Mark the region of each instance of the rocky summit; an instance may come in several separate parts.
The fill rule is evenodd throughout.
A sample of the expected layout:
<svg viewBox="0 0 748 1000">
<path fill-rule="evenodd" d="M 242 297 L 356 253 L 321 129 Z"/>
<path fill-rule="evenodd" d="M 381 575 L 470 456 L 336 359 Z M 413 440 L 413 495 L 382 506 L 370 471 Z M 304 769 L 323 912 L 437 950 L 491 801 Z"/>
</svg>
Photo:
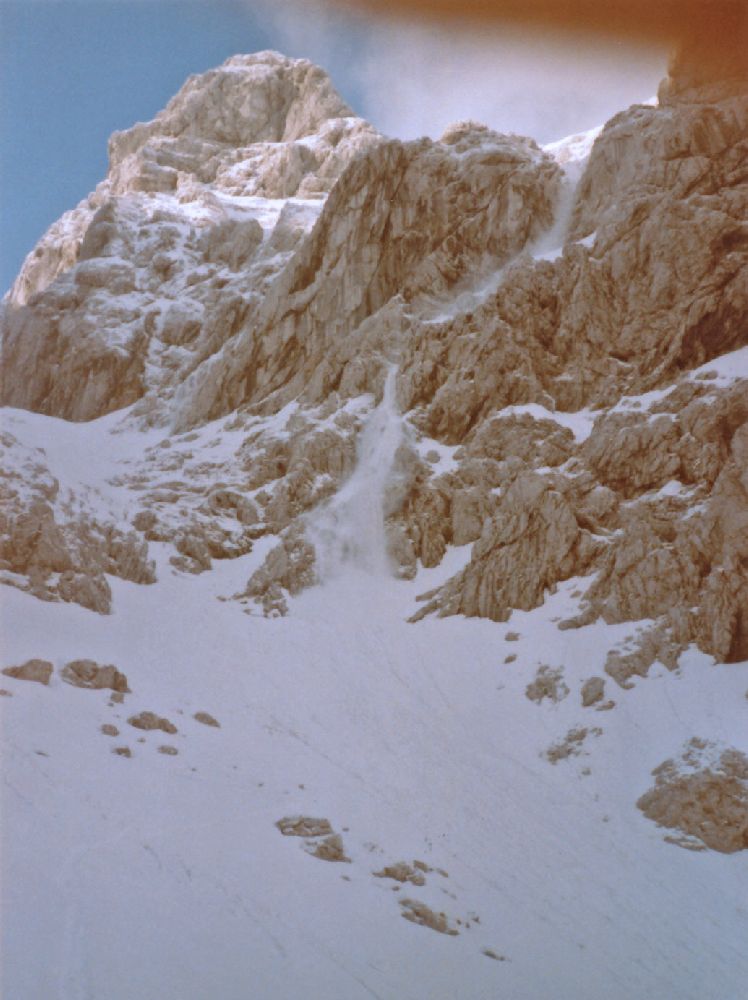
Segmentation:
<svg viewBox="0 0 748 1000">
<path fill-rule="evenodd" d="M 307 61 L 262 51 L 190 78 L 157 118 L 110 137 L 108 177 L 44 234 L 1 304 L 0 555 L 5 648 L 7 895 L 16 918 L 6 927 L 8 996 L 78 998 L 402 997 L 639 998 L 736 999 L 745 980 L 745 883 L 734 864 L 748 842 L 748 82 L 739 71 L 704 80 L 676 57 L 655 101 L 625 109 L 602 127 L 545 146 L 465 120 L 436 140 L 391 141 L 350 110 L 323 71 Z M 70 681 L 71 660 L 124 677 L 122 684 Z M 47 956 L 43 968 L 23 940 L 33 929 Z M 158 728 L 179 744 L 156 748 Z M 414 899 L 390 898 L 408 880 Z M 101 732 L 130 741 L 112 748 Z"/>
</svg>

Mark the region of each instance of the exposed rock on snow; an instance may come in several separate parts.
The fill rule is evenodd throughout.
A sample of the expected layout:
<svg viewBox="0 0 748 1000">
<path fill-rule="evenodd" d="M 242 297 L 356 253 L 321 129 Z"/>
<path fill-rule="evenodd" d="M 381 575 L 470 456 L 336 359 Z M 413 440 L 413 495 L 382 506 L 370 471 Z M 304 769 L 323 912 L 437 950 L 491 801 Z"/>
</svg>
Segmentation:
<svg viewBox="0 0 748 1000">
<path fill-rule="evenodd" d="M 44 685 L 48 685 L 53 672 L 53 665 L 48 661 L 37 659 L 31 659 L 18 666 L 7 667 L 2 670 L 3 675 L 17 679 L 37 682 Z"/>
<path fill-rule="evenodd" d="M 414 865 L 412 866 L 406 862 L 397 862 L 372 873 L 375 877 L 392 879 L 401 883 L 410 883 L 417 886 L 423 886 L 425 883 L 425 873 Z"/>
<path fill-rule="evenodd" d="M 398 902 L 402 908 L 401 916 L 408 920 L 421 926 L 427 927 L 440 933 L 450 936 L 455 936 L 459 934 L 457 930 L 449 926 L 448 917 L 442 912 L 437 913 L 425 904 L 419 901 L 411 899 L 403 899 Z"/>
<path fill-rule="evenodd" d="M 342 836 L 334 831 L 327 819 L 302 816 L 289 816 L 278 820 L 275 825 L 284 836 L 308 838 L 303 846 L 304 851 L 316 858 L 330 862 L 337 862 L 350 863 L 351 859 L 346 855 Z"/>
<path fill-rule="evenodd" d="M 544 756 L 552 765 L 573 756 L 578 756 L 583 753 L 583 746 L 589 736 L 599 736 L 603 733 L 600 727 L 577 727 L 569 730 L 565 737 L 549 747 Z"/>
<path fill-rule="evenodd" d="M 605 685 L 604 679 L 599 677 L 590 677 L 583 685 L 581 691 L 582 707 L 590 707 L 602 701 L 604 697 Z"/>
<path fill-rule="evenodd" d="M 606 658 L 605 671 L 623 688 L 629 688 L 633 686 L 631 678 L 635 676 L 646 676 L 653 663 L 657 660 L 670 670 L 677 670 L 679 657 L 685 647 L 673 642 L 664 626 L 660 625 L 645 630 L 636 637 L 634 650 L 627 654 L 615 649 L 611 650 Z"/>
<path fill-rule="evenodd" d="M 563 668 L 552 668 L 547 665 L 540 665 L 534 680 L 526 688 L 526 698 L 539 704 L 546 698 L 555 703 L 566 697 L 569 693 L 569 688 L 563 680 Z"/>
<path fill-rule="evenodd" d="M 177 727 L 167 719 L 160 717 L 154 713 L 149 711 L 143 711 L 138 714 L 132 716 L 127 720 L 130 725 L 138 729 L 149 731 L 156 730 L 160 730 L 169 734 L 173 734 L 177 732 Z"/>
<path fill-rule="evenodd" d="M 638 800 L 637 805 L 647 817 L 661 826 L 681 831 L 689 837 L 700 841 L 712 850 L 728 853 L 748 849 L 748 757 L 733 748 L 721 749 L 699 738 L 693 738 L 684 749 L 680 758 L 667 760 L 651 773 L 656 779 L 654 787 Z"/>
<path fill-rule="evenodd" d="M 289 816 L 278 820 L 275 824 L 284 836 L 310 837 L 327 836 L 334 834 L 328 819 L 302 816 Z"/>
<path fill-rule="evenodd" d="M 202 711 L 198 711 L 193 716 L 194 719 L 204 725 L 213 727 L 220 728 L 220 724 L 213 716 L 206 712 Z"/>
<path fill-rule="evenodd" d="M 99 689 L 107 689 L 121 693 L 130 693 L 127 677 L 112 665 L 99 665 L 94 660 L 82 659 L 68 662 L 61 671 L 61 677 L 67 683 L 80 688 Z"/>
<path fill-rule="evenodd" d="M 341 862 L 350 863 L 351 859 L 346 856 L 342 837 L 338 834 L 333 834 L 319 841 L 308 841 L 304 846 L 304 850 L 309 854 L 321 860 L 332 862 Z"/>
</svg>

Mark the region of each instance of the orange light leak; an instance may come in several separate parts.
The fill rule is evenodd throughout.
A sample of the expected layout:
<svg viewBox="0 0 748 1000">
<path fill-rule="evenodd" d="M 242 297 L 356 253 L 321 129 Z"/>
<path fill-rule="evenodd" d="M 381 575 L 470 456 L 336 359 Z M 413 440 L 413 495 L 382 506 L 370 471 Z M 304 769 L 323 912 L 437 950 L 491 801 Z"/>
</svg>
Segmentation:
<svg viewBox="0 0 748 1000">
<path fill-rule="evenodd" d="M 690 57 L 703 64 L 705 69 L 718 75 L 742 73 L 748 69 L 748 0 L 332 0 L 338 5 L 368 10 L 372 14 L 417 16 L 435 19 L 456 18 L 462 20 L 513 23 L 544 31 L 583 32 L 653 42 L 665 42 L 687 48 Z"/>
</svg>

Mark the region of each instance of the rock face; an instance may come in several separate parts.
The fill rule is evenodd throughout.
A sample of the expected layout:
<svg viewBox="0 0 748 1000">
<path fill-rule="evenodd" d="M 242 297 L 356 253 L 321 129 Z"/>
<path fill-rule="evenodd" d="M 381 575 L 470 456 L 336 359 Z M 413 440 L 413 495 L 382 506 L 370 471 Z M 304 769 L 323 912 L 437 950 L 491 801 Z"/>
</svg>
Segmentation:
<svg viewBox="0 0 748 1000">
<path fill-rule="evenodd" d="M 747 90 L 743 78 L 699 80 L 678 61 L 655 106 L 633 106 L 594 132 L 546 147 L 466 121 L 449 128 L 439 141 L 391 142 L 352 114 L 321 69 L 272 53 L 233 57 L 217 69 L 190 79 L 157 118 L 111 137 L 109 174 L 87 200 L 54 225 L 27 260 L 3 307 L 3 403 L 70 420 L 89 420 L 128 406 L 128 427 L 164 435 L 106 487 L 138 496 L 129 522 L 59 499 L 60 486 L 40 454 L 10 433 L 2 437 L 11 472 L 2 480 L 1 579 L 45 599 L 71 600 L 103 613 L 111 606 L 107 574 L 142 583 L 154 578 L 147 543 L 168 543 L 174 572 L 209 572 L 214 560 L 245 555 L 263 535 L 276 539 L 238 597 L 270 616 L 288 613 L 291 597 L 321 578 L 311 529 L 318 513 L 351 482 L 373 408 L 385 406 L 387 372 L 393 372 L 399 435 L 387 460 L 380 544 L 400 578 L 439 565 L 451 546 L 473 545 L 467 565 L 427 596 L 413 618 L 461 614 L 504 622 L 514 609 L 532 610 L 565 581 L 578 578 L 578 607 L 558 627 L 647 620 L 637 648 L 613 649 L 604 668 L 623 687 L 657 660 L 672 668 L 689 642 L 724 662 L 748 660 L 748 266 Z M 599 702 L 597 686 L 582 693 L 586 706 Z"/>
<path fill-rule="evenodd" d="M 334 91 L 325 73 L 304 60 L 289 60 L 273 52 L 230 58 L 222 67 L 189 80 L 158 118 L 111 137 L 109 174 L 88 199 L 56 224 L 29 256 L 5 303 L 4 332 L 5 374 L 2 401 L 74 420 L 86 420 L 150 396 L 142 403 L 144 412 L 159 406 L 193 370 L 248 325 L 269 286 L 317 218 L 326 194 L 358 150 L 379 140 L 374 129 L 355 117 Z"/>
<path fill-rule="evenodd" d="M 155 569 L 148 557 L 148 547 L 134 532 L 121 527 L 70 490 L 63 489 L 48 468 L 43 450 L 28 448 L 9 432 L 1 432 L 0 439 L 0 581 L 26 591 L 44 600 L 73 602 L 104 615 L 110 611 L 112 595 L 106 574 L 146 585 L 155 580 Z"/>
</svg>

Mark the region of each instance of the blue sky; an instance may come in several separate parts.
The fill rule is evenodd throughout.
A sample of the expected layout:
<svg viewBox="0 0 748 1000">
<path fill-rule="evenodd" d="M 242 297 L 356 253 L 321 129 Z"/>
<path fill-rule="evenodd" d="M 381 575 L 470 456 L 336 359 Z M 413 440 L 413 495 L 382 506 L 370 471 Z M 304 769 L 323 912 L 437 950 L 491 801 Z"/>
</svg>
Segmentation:
<svg viewBox="0 0 748 1000">
<path fill-rule="evenodd" d="M 389 134 L 407 138 L 420 134 L 438 135 L 452 121 L 472 116 L 502 130 L 524 132 L 544 141 L 596 124 L 627 104 L 650 96 L 665 64 L 663 53 L 589 49 L 582 57 L 577 40 L 529 40 L 514 34 L 459 33 L 441 26 L 358 20 L 323 7 L 318 0 L 71 0 L 0 0 L 0 295 L 10 285 L 25 256 L 50 223 L 85 196 L 107 172 L 106 144 L 111 132 L 154 117 L 190 74 L 216 66 L 232 54 L 273 47 L 294 56 L 307 56 L 330 70 L 337 88 L 354 109 Z"/>
</svg>

